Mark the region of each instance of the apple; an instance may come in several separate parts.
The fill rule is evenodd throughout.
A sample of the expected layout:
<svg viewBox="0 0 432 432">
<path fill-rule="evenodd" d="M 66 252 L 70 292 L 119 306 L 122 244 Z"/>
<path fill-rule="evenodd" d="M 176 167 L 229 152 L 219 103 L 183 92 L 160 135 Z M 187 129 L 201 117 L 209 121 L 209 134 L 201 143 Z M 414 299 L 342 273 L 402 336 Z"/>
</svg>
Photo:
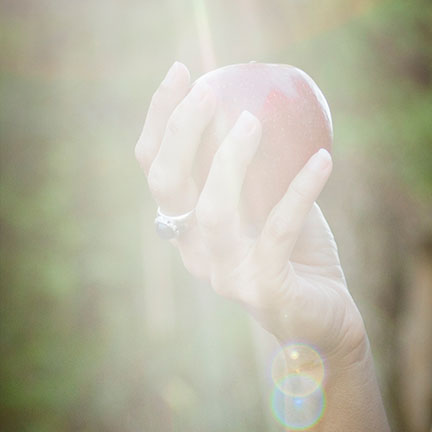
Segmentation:
<svg viewBox="0 0 432 432">
<path fill-rule="evenodd" d="M 202 142 L 198 150 L 194 167 L 194 176 L 198 186 L 202 187 L 207 177 L 214 154 L 243 110 L 248 110 L 262 122 L 262 139 L 256 154 L 249 167 L 244 181 L 240 206 L 240 213 L 244 226 L 258 230 L 262 227 L 269 213 L 286 191 L 291 181 L 312 155 L 321 148 L 331 151 L 333 136 L 331 116 L 328 104 L 320 89 L 306 73 L 295 67 L 283 64 L 267 64 L 252 62 L 226 66 L 207 73 L 194 82 L 206 82 L 217 94 L 219 101 L 214 118 L 204 132 Z"/>
</svg>

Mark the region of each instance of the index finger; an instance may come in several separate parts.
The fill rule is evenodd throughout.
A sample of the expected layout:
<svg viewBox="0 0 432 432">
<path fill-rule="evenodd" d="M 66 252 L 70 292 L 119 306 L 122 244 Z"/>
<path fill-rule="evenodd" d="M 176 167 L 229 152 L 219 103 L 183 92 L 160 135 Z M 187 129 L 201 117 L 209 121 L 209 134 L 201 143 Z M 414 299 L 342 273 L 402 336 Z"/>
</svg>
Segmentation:
<svg viewBox="0 0 432 432">
<path fill-rule="evenodd" d="M 144 126 L 135 148 L 135 156 L 147 175 L 149 168 L 159 149 L 169 117 L 179 103 L 185 96 L 188 92 L 190 87 L 190 74 L 186 66 L 179 62 L 175 62 L 169 70 L 166 76 L 153 96 L 149 107 Z"/>
</svg>

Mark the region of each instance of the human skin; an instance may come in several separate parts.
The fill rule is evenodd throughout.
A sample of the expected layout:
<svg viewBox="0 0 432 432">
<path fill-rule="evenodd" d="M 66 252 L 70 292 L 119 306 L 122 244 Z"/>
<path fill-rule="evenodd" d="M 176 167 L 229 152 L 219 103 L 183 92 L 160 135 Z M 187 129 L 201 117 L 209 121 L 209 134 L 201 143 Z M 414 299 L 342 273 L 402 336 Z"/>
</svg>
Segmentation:
<svg viewBox="0 0 432 432">
<path fill-rule="evenodd" d="M 243 112 L 216 152 L 204 187 L 199 191 L 192 175 L 193 163 L 204 130 L 211 120 L 217 105 L 217 94 L 205 83 L 191 87 L 189 70 L 176 61 L 153 96 L 141 135 L 135 149 L 136 156 L 147 177 L 149 186 L 155 200 L 165 214 L 181 215 L 195 208 L 195 222 L 190 230 L 170 242 L 179 250 L 187 270 L 197 277 L 207 279 L 216 292 L 241 303 L 283 346 L 299 340 L 316 347 L 324 361 L 326 370 L 325 387 L 327 406 L 323 420 L 308 430 L 319 431 L 370 431 L 385 432 L 389 429 L 376 380 L 370 347 L 362 318 L 348 290 L 333 235 L 316 201 L 332 171 L 332 158 L 324 148 L 314 154 L 293 180 L 281 199 L 270 212 L 262 228 L 253 236 L 245 235 L 240 224 L 238 205 L 246 172 L 260 142 L 261 124 L 250 112 Z"/>
</svg>

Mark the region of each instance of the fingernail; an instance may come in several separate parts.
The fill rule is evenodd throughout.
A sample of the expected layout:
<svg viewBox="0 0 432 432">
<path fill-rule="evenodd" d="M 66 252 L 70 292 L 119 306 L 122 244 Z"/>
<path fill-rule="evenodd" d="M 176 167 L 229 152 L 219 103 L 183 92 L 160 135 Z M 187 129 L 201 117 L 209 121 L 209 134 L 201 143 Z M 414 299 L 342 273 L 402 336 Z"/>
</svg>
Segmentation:
<svg viewBox="0 0 432 432">
<path fill-rule="evenodd" d="M 244 110 L 238 119 L 234 127 L 234 133 L 241 135 L 250 135 L 256 130 L 258 119 L 248 111 Z"/>
<path fill-rule="evenodd" d="M 191 92 L 191 97 L 192 101 L 196 103 L 200 103 L 204 101 L 209 92 L 209 87 L 207 84 L 203 83 L 199 83 L 194 86 Z"/>
<path fill-rule="evenodd" d="M 318 171 L 323 169 L 329 165 L 331 161 L 331 155 L 326 149 L 322 148 L 319 151 L 314 154 L 310 160 L 309 165 L 310 168 L 314 170 Z"/>
<path fill-rule="evenodd" d="M 167 73 L 167 74 L 163 82 L 165 85 L 170 86 L 174 84 L 178 75 L 179 68 L 180 64 L 177 60 L 171 67 Z"/>
</svg>

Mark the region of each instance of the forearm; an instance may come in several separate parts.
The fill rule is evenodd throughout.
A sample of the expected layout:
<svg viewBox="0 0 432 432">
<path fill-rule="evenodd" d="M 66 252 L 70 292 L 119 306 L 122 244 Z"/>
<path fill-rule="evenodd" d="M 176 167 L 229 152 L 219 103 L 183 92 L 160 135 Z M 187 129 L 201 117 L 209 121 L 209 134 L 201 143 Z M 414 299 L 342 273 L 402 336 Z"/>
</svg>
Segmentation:
<svg viewBox="0 0 432 432">
<path fill-rule="evenodd" d="M 330 362 L 326 367 L 327 377 L 323 385 L 326 398 L 326 407 L 322 419 L 315 427 L 310 429 L 317 432 L 390 432 L 375 373 L 371 352 L 368 343 L 365 357 L 348 368 L 338 370 L 337 361 Z"/>
</svg>

